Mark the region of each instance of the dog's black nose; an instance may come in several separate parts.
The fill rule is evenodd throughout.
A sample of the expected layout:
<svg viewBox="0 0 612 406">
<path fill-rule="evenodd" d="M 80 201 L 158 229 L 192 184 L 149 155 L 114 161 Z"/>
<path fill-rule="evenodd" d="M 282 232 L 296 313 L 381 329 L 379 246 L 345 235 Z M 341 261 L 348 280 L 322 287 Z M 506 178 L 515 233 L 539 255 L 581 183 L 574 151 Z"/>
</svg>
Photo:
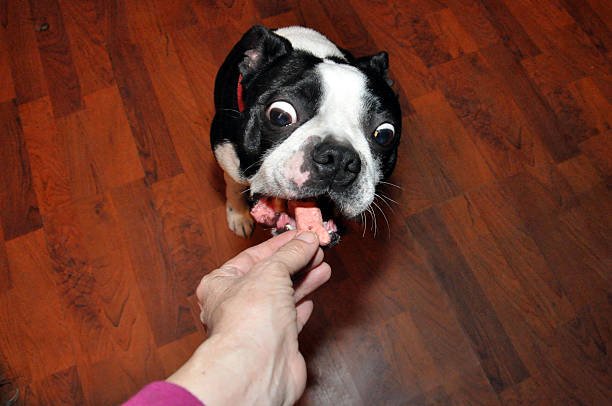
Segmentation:
<svg viewBox="0 0 612 406">
<path fill-rule="evenodd" d="M 316 175 L 320 181 L 325 181 L 330 183 L 331 188 L 337 191 L 341 191 L 345 189 L 354 182 L 361 169 L 361 161 L 356 151 L 350 146 L 342 144 L 332 140 L 327 140 L 316 145 L 312 152 L 312 160 Z"/>
</svg>

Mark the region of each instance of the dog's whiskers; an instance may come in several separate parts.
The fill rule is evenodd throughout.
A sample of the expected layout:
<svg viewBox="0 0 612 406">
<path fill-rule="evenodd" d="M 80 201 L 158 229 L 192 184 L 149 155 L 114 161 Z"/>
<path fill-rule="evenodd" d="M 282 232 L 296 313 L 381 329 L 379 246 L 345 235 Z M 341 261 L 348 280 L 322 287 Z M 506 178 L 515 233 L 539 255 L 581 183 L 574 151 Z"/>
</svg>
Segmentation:
<svg viewBox="0 0 612 406">
<path fill-rule="evenodd" d="M 390 182 L 384 181 L 379 181 L 379 183 L 391 186 L 401 190 L 404 188 L 396 184 Z"/>
<path fill-rule="evenodd" d="M 361 214 L 363 217 L 363 221 L 364 227 L 362 237 L 365 237 L 366 232 L 367 228 L 367 216 L 365 212 L 362 212 Z"/>
<path fill-rule="evenodd" d="M 372 203 L 381 213 L 387 225 L 388 231 L 388 236 L 389 240 L 391 238 L 390 225 L 390 224 L 387 217 L 382 209 L 377 203 L 373 201 Z"/>
<path fill-rule="evenodd" d="M 373 209 L 370 204 L 367 209 L 368 213 L 372 216 L 372 221 L 370 229 L 370 231 L 373 231 L 373 235 L 375 239 L 376 238 L 377 232 L 377 222 L 374 210 Z"/>
<path fill-rule="evenodd" d="M 384 195 L 375 193 L 375 198 L 378 197 L 381 201 L 382 202 L 391 210 L 391 212 L 395 214 L 395 212 L 392 206 L 386 200 Z"/>
<path fill-rule="evenodd" d="M 386 195 L 385 195 L 382 193 L 375 193 L 375 195 L 376 195 L 387 201 L 391 202 L 397 205 L 399 205 L 399 203 L 395 200 Z"/>
</svg>

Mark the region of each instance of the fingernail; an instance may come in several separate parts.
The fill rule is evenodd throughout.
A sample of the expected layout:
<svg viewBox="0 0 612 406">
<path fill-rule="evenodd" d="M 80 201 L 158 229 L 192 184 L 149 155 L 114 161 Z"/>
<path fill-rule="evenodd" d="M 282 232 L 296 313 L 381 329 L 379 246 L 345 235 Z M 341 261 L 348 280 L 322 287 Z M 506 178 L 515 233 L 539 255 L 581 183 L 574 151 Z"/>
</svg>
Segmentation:
<svg viewBox="0 0 612 406">
<path fill-rule="evenodd" d="M 311 232 L 305 231 L 306 232 L 299 233 L 295 238 L 303 241 L 307 243 L 313 243 L 315 242 L 317 238 L 315 234 Z"/>
</svg>

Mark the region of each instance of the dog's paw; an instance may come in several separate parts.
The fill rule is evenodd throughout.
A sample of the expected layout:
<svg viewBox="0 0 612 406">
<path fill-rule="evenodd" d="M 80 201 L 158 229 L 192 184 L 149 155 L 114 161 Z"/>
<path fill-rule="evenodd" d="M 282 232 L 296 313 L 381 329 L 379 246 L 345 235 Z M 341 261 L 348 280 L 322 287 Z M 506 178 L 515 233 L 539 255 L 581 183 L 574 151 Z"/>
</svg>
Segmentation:
<svg viewBox="0 0 612 406">
<path fill-rule="evenodd" d="M 232 231 L 237 235 L 241 237 L 246 238 L 250 237 L 254 233 L 255 225 L 254 220 L 248 211 L 239 211 L 228 205 L 226 207 L 226 212 L 227 222 L 230 229 Z"/>
</svg>

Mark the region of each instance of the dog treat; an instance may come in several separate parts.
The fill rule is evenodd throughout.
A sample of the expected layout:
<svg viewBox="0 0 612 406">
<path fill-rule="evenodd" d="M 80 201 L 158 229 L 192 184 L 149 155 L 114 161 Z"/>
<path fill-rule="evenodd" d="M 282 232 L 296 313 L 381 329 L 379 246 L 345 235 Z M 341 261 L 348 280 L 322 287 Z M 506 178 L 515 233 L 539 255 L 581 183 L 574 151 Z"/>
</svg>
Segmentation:
<svg viewBox="0 0 612 406">
<path fill-rule="evenodd" d="M 267 226 L 272 227 L 276 225 L 279 214 L 275 210 L 273 206 L 274 202 L 270 199 L 262 199 L 264 198 L 258 200 L 251 210 L 250 212 L 256 222 Z"/>
<path fill-rule="evenodd" d="M 272 234 L 276 235 L 288 230 L 311 231 L 317 234 L 321 246 L 331 246 L 336 244 L 339 240 L 338 229 L 333 219 L 323 221 L 321 210 L 317 206 L 315 201 L 306 201 L 302 200 L 286 201 L 281 199 L 269 197 L 262 197 L 255 203 L 250 212 L 256 222 L 268 227 L 273 227 Z"/>
<path fill-rule="evenodd" d="M 316 207 L 295 207 L 295 218 L 298 231 L 311 231 L 317 234 L 321 246 L 327 245 L 332 241 L 329 233 L 325 227 L 320 209 Z"/>
</svg>

